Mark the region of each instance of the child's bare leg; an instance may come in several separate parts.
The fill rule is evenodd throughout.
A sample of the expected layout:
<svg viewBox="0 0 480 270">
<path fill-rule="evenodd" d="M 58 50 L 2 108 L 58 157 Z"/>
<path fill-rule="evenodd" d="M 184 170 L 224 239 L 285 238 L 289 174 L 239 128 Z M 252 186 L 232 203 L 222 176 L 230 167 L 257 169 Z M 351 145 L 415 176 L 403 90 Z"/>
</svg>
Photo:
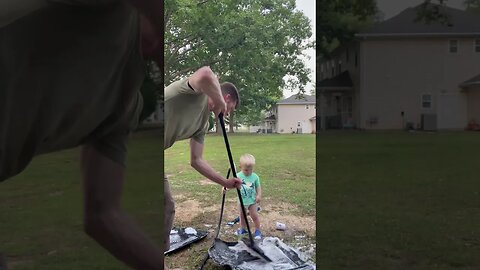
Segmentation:
<svg viewBox="0 0 480 270">
<path fill-rule="evenodd" d="M 260 219 L 257 210 L 257 204 L 252 204 L 254 205 L 250 205 L 249 208 L 250 215 L 255 225 L 255 229 L 261 230 L 260 229 Z"/>
<path fill-rule="evenodd" d="M 240 203 L 239 206 L 239 212 L 240 222 L 241 228 L 246 228 L 246 223 L 244 219 L 242 209 L 241 209 L 242 207 Z"/>
</svg>

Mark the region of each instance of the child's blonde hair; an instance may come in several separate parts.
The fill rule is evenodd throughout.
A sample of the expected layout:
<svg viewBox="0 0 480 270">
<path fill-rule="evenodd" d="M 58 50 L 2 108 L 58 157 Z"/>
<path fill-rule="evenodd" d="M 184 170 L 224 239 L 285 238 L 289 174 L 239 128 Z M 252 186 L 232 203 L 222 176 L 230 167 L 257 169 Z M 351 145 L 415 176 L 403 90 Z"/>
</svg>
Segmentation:
<svg viewBox="0 0 480 270">
<path fill-rule="evenodd" d="M 240 157 L 240 165 L 242 166 L 246 166 L 255 165 L 255 159 L 253 155 L 249 154 L 245 154 Z"/>
</svg>

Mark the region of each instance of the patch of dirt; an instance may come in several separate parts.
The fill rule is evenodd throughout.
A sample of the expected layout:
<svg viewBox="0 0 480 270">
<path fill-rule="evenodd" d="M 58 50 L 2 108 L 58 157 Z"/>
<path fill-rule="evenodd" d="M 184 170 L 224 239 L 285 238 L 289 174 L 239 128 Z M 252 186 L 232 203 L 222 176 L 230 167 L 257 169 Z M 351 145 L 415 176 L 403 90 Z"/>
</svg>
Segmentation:
<svg viewBox="0 0 480 270">
<path fill-rule="evenodd" d="M 214 182 L 208 179 L 204 179 L 199 181 L 201 185 L 219 185 Z"/>
<path fill-rule="evenodd" d="M 260 206 L 263 209 L 259 212 L 262 226 L 262 232 L 264 236 L 272 236 L 280 238 L 290 245 L 300 250 L 312 258 L 314 258 L 316 248 L 315 241 L 315 226 L 316 224 L 314 216 L 302 216 L 298 214 L 294 205 L 282 202 L 276 202 L 269 198 L 264 198 Z M 170 267 L 183 267 L 183 269 L 196 269 L 201 262 L 206 253 L 206 251 L 211 244 L 218 220 L 220 209 L 220 202 L 209 203 L 209 206 L 194 199 L 189 199 L 176 203 L 176 213 L 174 225 L 179 226 L 192 226 L 196 228 L 210 232 L 209 236 L 204 240 L 184 250 L 166 257 L 167 263 Z M 228 193 L 224 211 L 223 222 L 220 234 L 221 238 L 226 241 L 237 241 L 238 237 L 233 234 L 239 227 L 239 223 L 231 227 L 226 225 L 226 222 L 230 221 L 239 215 L 238 202 L 236 196 L 232 193 Z M 281 231 L 276 230 L 276 221 L 286 224 L 286 231 Z M 210 262 L 205 269 L 224 269 Z M 186 195 L 178 195 L 174 198 L 186 198 Z M 250 218 L 250 223 L 253 227 L 253 223 Z"/>
<path fill-rule="evenodd" d="M 315 235 L 315 231 L 316 223 L 315 218 L 311 217 L 303 217 L 284 213 L 278 212 L 269 212 L 265 211 L 265 213 L 260 213 L 261 220 L 263 220 L 263 234 L 272 236 L 276 236 L 280 238 L 284 236 L 295 236 L 300 233 L 305 234 L 310 237 L 312 237 Z M 286 231 L 278 231 L 276 228 L 276 222 L 282 223 L 286 225 Z"/>
<path fill-rule="evenodd" d="M 187 201 L 180 202 L 175 204 L 175 220 L 179 220 L 185 222 L 187 222 L 193 220 L 199 213 L 200 208 L 200 204 L 198 201 L 194 200 L 185 200 Z"/>
<path fill-rule="evenodd" d="M 294 205 L 286 203 L 276 203 L 268 202 L 261 203 L 262 210 L 259 212 L 260 216 L 262 233 L 267 236 L 275 236 L 280 238 L 291 237 L 302 235 L 309 237 L 315 237 L 316 224 L 315 217 L 311 216 L 300 216 L 292 213 L 296 208 Z M 184 223 L 192 222 L 193 220 L 206 222 L 209 224 L 216 224 L 218 219 L 220 205 L 203 206 L 199 201 L 191 199 L 176 203 L 176 209 L 175 220 Z M 239 215 L 239 211 L 236 198 L 226 200 L 223 222 L 224 224 L 233 219 Z M 222 228 L 222 232 L 229 233 L 233 233 L 239 226 L 237 223 L 235 226 Z M 286 231 L 280 231 L 276 229 L 276 221 L 286 225 Z M 253 227 L 253 221 L 249 219 L 250 223 Z"/>
<path fill-rule="evenodd" d="M 175 202 L 184 200 L 185 198 L 186 200 L 186 196 L 182 194 L 176 194 L 172 193 L 172 195 L 174 199 Z"/>
<path fill-rule="evenodd" d="M 291 204 L 285 203 L 278 203 L 266 202 L 260 204 L 261 209 L 260 213 L 259 211 L 262 234 L 266 236 L 273 236 L 281 238 L 298 236 L 299 235 L 305 235 L 309 237 L 315 237 L 316 224 L 315 217 L 309 216 L 300 216 L 292 213 L 296 207 Z M 224 223 L 234 219 L 239 213 L 238 205 L 236 203 L 232 204 L 231 203 L 225 206 Z M 276 230 L 276 221 L 286 225 L 286 230 L 282 231 Z M 236 229 L 240 227 L 238 223 L 232 227 L 223 229 L 227 232 L 228 231 L 233 234 Z M 251 226 L 253 226 L 253 221 L 249 219 Z"/>
<path fill-rule="evenodd" d="M 186 222 L 190 222 L 196 218 L 198 216 L 202 216 L 215 210 L 218 209 L 218 206 L 203 206 L 196 200 L 189 199 L 191 200 L 186 200 L 181 202 L 177 202 L 175 207 L 176 211 L 175 216 L 175 221 Z"/>
</svg>

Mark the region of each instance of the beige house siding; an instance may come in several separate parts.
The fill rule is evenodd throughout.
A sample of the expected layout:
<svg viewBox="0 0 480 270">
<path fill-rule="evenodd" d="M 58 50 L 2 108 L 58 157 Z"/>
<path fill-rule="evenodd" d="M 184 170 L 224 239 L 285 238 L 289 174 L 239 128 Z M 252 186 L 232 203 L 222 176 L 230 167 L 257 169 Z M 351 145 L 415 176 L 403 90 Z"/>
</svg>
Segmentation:
<svg viewBox="0 0 480 270">
<path fill-rule="evenodd" d="M 306 110 L 306 104 L 278 104 L 277 121 L 277 133 L 288 133 L 297 132 L 298 122 L 300 122 L 300 126 L 302 129 L 302 133 L 311 133 L 313 128 L 309 119 L 315 116 L 315 104 L 309 104 Z"/>
<path fill-rule="evenodd" d="M 311 133 L 316 133 L 316 119 L 310 119 L 311 131 Z"/>
<path fill-rule="evenodd" d="M 412 38 L 410 39 L 392 39 L 362 40 L 360 48 L 360 81 L 359 94 L 355 100 L 361 109 L 357 121 L 357 127 L 371 129 L 401 129 L 406 122 L 413 122 L 416 128 L 421 122 L 421 113 L 431 113 L 437 115 L 437 126 L 441 129 L 449 128 L 462 129 L 467 125 L 467 101 L 465 93 L 458 87 L 459 83 L 478 74 L 480 67 L 480 53 L 474 52 L 474 38 L 464 38 L 458 39 L 458 53 L 449 53 L 449 38 Z M 421 94 L 432 94 L 432 107 L 428 109 L 422 109 Z M 369 125 L 369 119 L 374 118 L 378 120 L 377 124 Z M 400 115 L 403 110 L 404 118 Z"/>
<path fill-rule="evenodd" d="M 472 120 L 479 124 L 480 124 L 480 86 L 472 86 L 474 87 L 469 87 L 467 93 L 466 92 L 467 98 L 468 108 L 467 115 L 467 119 L 468 121 L 472 121 Z"/>
</svg>

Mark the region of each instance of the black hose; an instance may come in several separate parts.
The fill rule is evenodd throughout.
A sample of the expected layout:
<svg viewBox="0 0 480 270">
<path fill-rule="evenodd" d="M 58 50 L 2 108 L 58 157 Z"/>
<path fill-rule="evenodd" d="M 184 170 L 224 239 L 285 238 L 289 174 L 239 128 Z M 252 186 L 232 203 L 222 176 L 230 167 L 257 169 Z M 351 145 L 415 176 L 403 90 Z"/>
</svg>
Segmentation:
<svg viewBox="0 0 480 270">
<path fill-rule="evenodd" d="M 220 215 L 216 231 L 215 235 L 211 248 L 215 245 L 215 242 L 218 237 L 220 232 L 221 224 L 223 217 L 224 207 L 225 203 L 226 193 L 227 192 L 223 191 L 222 201 L 221 206 Z M 209 254 L 207 249 L 207 253 L 202 262 L 199 269 L 202 270 L 203 270 L 204 267 L 209 258 Z M 231 169 L 229 169 L 226 177 L 228 179 L 230 175 Z"/>
</svg>

